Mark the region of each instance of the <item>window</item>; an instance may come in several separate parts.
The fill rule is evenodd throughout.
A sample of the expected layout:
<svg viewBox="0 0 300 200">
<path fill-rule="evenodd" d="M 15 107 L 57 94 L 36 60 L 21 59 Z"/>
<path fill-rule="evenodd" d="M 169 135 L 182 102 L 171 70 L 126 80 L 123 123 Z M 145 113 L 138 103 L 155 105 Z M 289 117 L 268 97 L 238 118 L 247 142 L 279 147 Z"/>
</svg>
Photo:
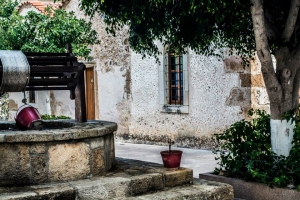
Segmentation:
<svg viewBox="0 0 300 200">
<path fill-rule="evenodd" d="M 169 65 L 164 67 L 169 69 L 164 73 L 168 73 L 168 79 L 166 79 L 168 87 L 166 87 L 167 92 L 170 94 L 166 96 L 166 98 L 170 105 L 183 105 L 183 59 L 182 55 L 176 55 L 172 52 L 173 53 L 168 53 L 168 62 L 165 63 L 165 65 Z"/>
<path fill-rule="evenodd" d="M 188 104 L 189 100 L 188 81 L 188 55 L 177 55 L 173 52 L 168 52 L 161 56 L 160 55 L 159 76 L 159 84 L 160 106 L 160 112 L 179 113 L 188 113 L 189 108 Z"/>
</svg>

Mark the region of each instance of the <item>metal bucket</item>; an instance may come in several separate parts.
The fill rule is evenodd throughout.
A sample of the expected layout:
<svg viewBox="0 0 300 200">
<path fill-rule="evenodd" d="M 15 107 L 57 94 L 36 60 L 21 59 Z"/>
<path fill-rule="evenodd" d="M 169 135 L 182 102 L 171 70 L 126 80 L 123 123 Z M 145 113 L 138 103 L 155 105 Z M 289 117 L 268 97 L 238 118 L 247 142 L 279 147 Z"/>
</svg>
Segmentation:
<svg viewBox="0 0 300 200">
<path fill-rule="evenodd" d="M 17 128 L 21 130 L 42 130 L 43 128 L 43 123 L 39 113 L 37 109 L 29 105 L 25 104 L 18 109 L 15 119 Z"/>
</svg>

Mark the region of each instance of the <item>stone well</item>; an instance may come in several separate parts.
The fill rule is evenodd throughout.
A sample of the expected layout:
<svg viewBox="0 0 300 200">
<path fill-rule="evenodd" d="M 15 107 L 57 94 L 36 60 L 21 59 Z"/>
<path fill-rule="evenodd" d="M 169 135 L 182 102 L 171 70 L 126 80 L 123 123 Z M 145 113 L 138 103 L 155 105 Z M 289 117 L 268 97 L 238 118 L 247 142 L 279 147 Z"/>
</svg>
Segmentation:
<svg viewBox="0 0 300 200">
<path fill-rule="evenodd" d="M 115 161 L 114 136 L 113 132 L 117 130 L 117 125 L 111 122 L 97 121 L 89 121 L 85 123 L 78 123 L 72 120 L 50 120 L 44 122 L 45 130 L 41 131 L 34 130 L 26 131 L 22 131 L 16 130 L 14 122 L 0 122 L 0 186 L 11 186 L 35 184 L 50 182 L 61 182 L 81 179 L 103 174 L 107 171 L 111 169 Z"/>
</svg>

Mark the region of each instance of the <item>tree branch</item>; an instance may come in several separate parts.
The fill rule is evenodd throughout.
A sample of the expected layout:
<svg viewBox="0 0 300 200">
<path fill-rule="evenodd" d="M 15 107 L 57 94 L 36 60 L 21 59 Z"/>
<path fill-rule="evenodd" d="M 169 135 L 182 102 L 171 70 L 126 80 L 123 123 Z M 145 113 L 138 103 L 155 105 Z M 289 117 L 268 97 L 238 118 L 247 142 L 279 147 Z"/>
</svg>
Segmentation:
<svg viewBox="0 0 300 200">
<path fill-rule="evenodd" d="M 289 14 L 288 18 L 286 22 L 282 36 L 283 39 L 287 41 L 289 41 L 294 31 L 296 22 L 298 17 L 298 15 L 300 4 L 300 0 L 291 0 L 291 2 Z"/>
</svg>

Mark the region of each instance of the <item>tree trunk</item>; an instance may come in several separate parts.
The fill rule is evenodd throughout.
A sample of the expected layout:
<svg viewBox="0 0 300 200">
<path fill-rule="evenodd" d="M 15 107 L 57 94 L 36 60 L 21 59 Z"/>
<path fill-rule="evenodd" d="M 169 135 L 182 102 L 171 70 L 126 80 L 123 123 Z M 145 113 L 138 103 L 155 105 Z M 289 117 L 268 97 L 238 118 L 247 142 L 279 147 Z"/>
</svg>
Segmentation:
<svg viewBox="0 0 300 200">
<path fill-rule="evenodd" d="M 261 68 L 267 92 L 270 100 L 271 126 L 271 138 L 272 150 L 279 155 L 288 156 L 289 152 L 292 147 L 293 129 L 295 125 L 282 119 L 282 115 L 287 111 L 296 108 L 298 104 L 299 74 L 298 53 L 292 52 L 286 47 L 281 47 L 276 50 L 275 57 L 277 62 L 276 69 L 273 65 L 269 47 L 263 7 L 262 0 L 251 0 L 252 5 L 251 10 L 253 26 L 255 38 L 257 54 L 261 63 Z"/>
</svg>

